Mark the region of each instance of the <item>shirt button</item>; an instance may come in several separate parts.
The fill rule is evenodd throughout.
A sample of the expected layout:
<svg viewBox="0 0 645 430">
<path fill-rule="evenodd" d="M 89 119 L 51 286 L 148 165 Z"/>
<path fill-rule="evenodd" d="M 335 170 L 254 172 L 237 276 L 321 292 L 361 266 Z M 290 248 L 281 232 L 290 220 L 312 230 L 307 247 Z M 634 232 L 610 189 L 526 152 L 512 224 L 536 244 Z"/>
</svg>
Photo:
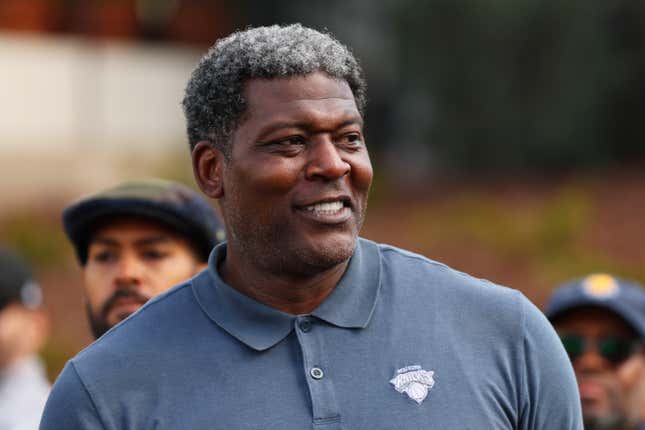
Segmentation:
<svg viewBox="0 0 645 430">
<path fill-rule="evenodd" d="M 313 379 L 319 380 L 323 378 L 324 377 L 324 373 L 322 369 L 318 367 L 314 367 L 310 369 L 310 374 Z"/>
<path fill-rule="evenodd" d="M 303 319 L 300 323 L 299 325 L 301 330 L 306 333 L 310 331 L 312 327 L 312 324 L 310 320 L 308 319 Z"/>
</svg>

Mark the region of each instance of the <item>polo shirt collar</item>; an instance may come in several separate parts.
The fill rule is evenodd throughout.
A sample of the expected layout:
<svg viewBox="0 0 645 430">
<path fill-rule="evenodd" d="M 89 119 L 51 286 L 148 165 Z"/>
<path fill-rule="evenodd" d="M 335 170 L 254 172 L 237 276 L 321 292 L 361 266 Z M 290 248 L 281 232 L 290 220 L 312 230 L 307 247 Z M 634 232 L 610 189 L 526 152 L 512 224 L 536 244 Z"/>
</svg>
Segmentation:
<svg viewBox="0 0 645 430">
<path fill-rule="evenodd" d="M 214 248 L 209 258 L 208 268 L 193 279 L 192 288 L 197 301 L 205 313 L 220 327 L 231 335 L 250 347 L 258 351 L 269 349 L 287 336 L 293 329 L 296 315 L 285 313 L 261 303 L 241 293 L 224 283 L 218 272 L 218 264 L 226 256 L 226 243 L 222 243 Z M 377 244 L 360 238 L 347 268 L 337 286 L 321 305 L 313 311 L 311 315 L 338 327 L 347 328 L 366 328 L 374 311 L 380 288 L 380 254 Z"/>
<path fill-rule="evenodd" d="M 366 328 L 374 311 L 380 288 L 380 255 L 378 246 L 374 243 L 360 238 L 345 272 L 334 290 L 312 313 L 312 315 L 334 325 L 345 328 Z"/>
</svg>

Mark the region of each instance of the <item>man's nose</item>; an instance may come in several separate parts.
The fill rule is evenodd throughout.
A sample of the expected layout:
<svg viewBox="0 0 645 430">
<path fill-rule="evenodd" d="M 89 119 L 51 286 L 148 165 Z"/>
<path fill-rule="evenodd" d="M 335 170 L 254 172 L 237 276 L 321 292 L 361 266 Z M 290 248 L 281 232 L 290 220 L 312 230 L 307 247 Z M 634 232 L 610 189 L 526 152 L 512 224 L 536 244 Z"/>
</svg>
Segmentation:
<svg viewBox="0 0 645 430">
<path fill-rule="evenodd" d="M 583 373 L 595 373 L 604 370 L 609 367 L 609 362 L 604 358 L 600 355 L 596 348 L 587 348 L 587 350 L 579 357 L 574 361 L 573 365 L 576 371 Z"/>
<path fill-rule="evenodd" d="M 309 179 L 321 178 L 325 180 L 336 180 L 348 174 L 351 169 L 351 165 L 342 157 L 338 147 L 334 143 L 330 136 L 324 135 L 316 138 L 312 141 L 308 150 L 309 154 L 306 170 L 306 177 Z"/>
<path fill-rule="evenodd" d="M 117 266 L 117 271 L 115 280 L 117 287 L 127 287 L 141 282 L 143 271 L 143 266 L 136 256 L 132 255 L 123 255 L 120 260 Z"/>
</svg>

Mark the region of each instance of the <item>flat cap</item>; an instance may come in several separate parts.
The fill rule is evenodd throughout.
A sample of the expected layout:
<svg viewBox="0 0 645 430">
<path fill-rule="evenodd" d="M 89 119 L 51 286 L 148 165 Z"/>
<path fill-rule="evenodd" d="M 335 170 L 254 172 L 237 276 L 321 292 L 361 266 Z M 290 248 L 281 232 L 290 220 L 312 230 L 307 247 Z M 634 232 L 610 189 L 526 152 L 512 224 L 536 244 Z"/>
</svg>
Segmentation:
<svg viewBox="0 0 645 430">
<path fill-rule="evenodd" d="M 150 219 L 164 225 L 189 241 L 202 261 L 207 261 L 209 253 L 216 244 L 224 240 L 224 228 L 212 207 L 201 195 L 180 183 L 158 179 L 146 179 L 125 182 L 108 189 L 81 199 L 67 207 L 63 212 L 63 227 L 76 252 L 77 257 L 82 265 L 86 264 L 88 247 L 96 228 L 115 217 L 128 216 Z"/>
</svg>

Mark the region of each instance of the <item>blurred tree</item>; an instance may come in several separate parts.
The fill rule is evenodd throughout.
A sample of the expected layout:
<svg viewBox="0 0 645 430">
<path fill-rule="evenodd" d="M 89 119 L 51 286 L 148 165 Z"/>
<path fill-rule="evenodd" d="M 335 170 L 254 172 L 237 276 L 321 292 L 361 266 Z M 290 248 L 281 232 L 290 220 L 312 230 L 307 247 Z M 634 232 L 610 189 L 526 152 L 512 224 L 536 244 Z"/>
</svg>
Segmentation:
<svg viewBox="0 0 645 430">
<path fill-rule="evenodd" d="M 255 25 L 298 21 L 316 28 L 329 30 L 352 48 L 363 61 L 370 82 L 369 143 L 386 148 L 390 162 L 400 175 L 416 179 L 415 171 L 471 171 L 566 169 L 631 161 L 645 156 L 643 116 L 645 112 L 645 37 L 642 23 L 645 16 L 645 3 L 635 0 L 600 2 L 545 0 L 435 0 L 431 1 L 409 0 L 374 2 L 366 0 L 329 1 L 313 0 L 304 5 L 280 0 L 269 4 L 255 0 L 244 0 L 240 5 L 247 22 Z"/>
<path fill-rule="evenodd" d="M 469 0 L 461 1 L 435 0 L 431 2 L 401 2 L 396 19 L 399 24 L 401 73 L 408 76 L 400 82 L 412 82 L 432 103 L 431 127 L 426 140 L 439 158 L 454 168 L 493 170 L 499 168 L 522 169 L 565 168 L 612 163 L 645 156 L 645 147 L 633 143 L 642 140 L 643 128 L 639 119 L 645 112 L 642 75 L 644 71 L 642 25 L 643 3 L 630 0 L 619 0 L 614 2 L 506 1 Z"/>
<path fill-rule="evenodd" d="M 295 22 L 331 32 L 354 50 L 364 65 L 370 83 L 367 140 L 397 179 L 413 184 L 436 172 L 482 172 L 565 169 L 616 164 L 644 159 L 645 115 L 645 2 L 638 0 L 616 0 L 608 2 L 541 0 L 313 0 L 307 2 L 244 0 L 3 0 L 0 4 L 0 27 L 51 30 L 58 28 L 95 37 L 120 37 L 162 41 L 178 41 L 200 46 L 210 45 L 217 37 L 244 26 Z"/>
</svg>

